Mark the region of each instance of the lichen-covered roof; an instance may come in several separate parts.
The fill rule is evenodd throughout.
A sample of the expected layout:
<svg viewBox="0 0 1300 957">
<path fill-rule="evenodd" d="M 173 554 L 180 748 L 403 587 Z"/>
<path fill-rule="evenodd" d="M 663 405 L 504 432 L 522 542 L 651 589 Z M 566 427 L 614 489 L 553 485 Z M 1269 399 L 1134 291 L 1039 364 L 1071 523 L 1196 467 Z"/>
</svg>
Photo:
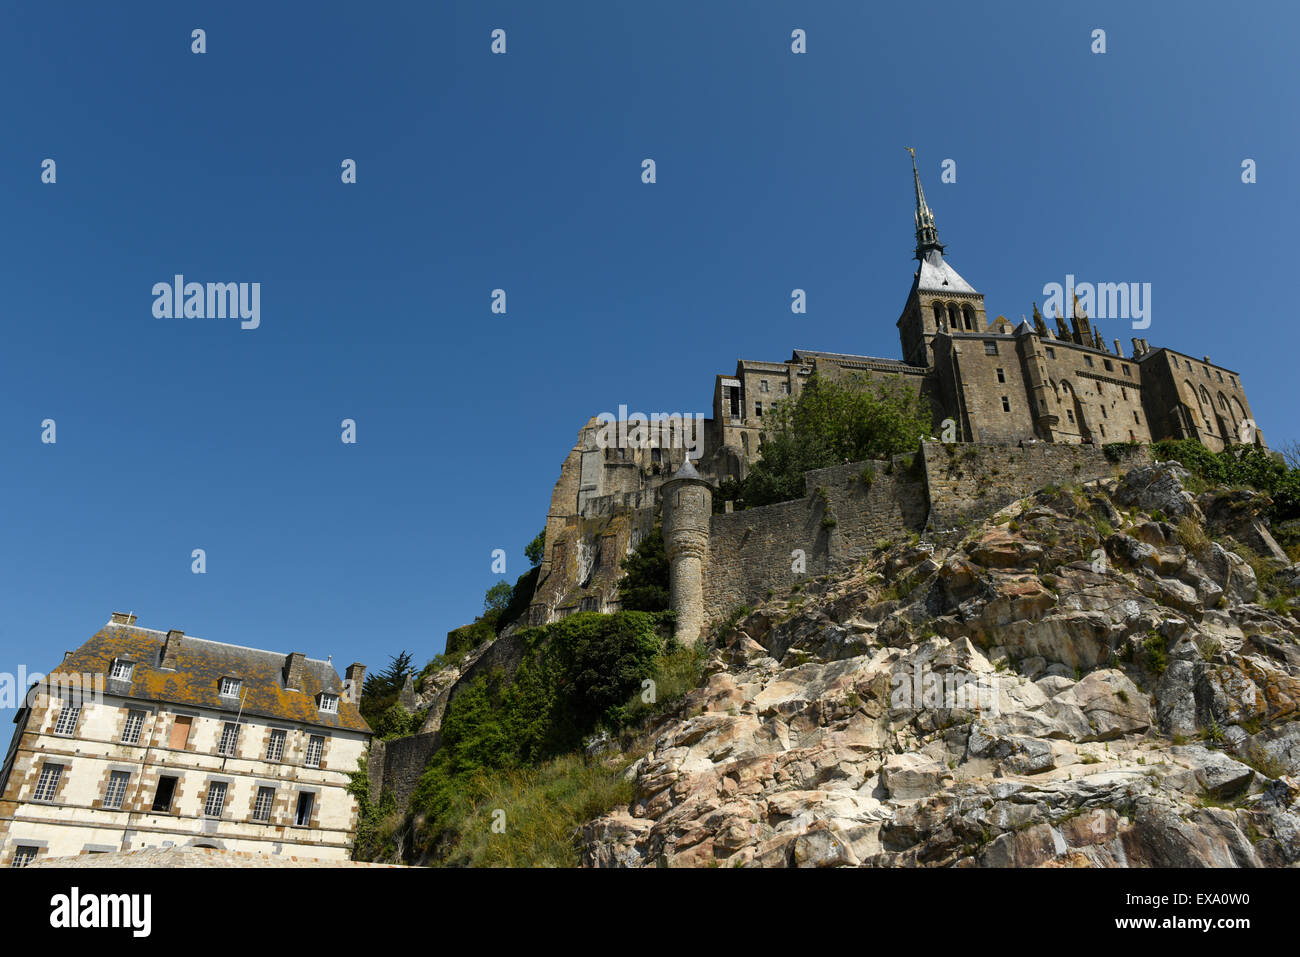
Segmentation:
<svg viewBox="0 0 1300 957">
<path fill-rule="evenodd" d="M 231 677 L 242 681 L 244 714 L 370 734 L 371 730 L 354 703 L 344 699 L 342 681 L 331 663 L 313 659 L 303 660 L 301 689 L 286 689 L 284 678 L 287 655 L 182 635 L 174 670 L 159 667 L 167 633 L 110 622 L 63 661 L 50 674 L 104 675 L 106 692 L 151 701 L 216 709 L 236 713 L 240 708 L 240 700 L 219 696 L 220 678 Z M 129 681 L 109 679 L 113 661 L 118 658 L 133 661 L 135 666 Z M 323 691 L 339 695 L 338 714 L 324 713 L 318 710 L 317 695 Z"/>
</svg>

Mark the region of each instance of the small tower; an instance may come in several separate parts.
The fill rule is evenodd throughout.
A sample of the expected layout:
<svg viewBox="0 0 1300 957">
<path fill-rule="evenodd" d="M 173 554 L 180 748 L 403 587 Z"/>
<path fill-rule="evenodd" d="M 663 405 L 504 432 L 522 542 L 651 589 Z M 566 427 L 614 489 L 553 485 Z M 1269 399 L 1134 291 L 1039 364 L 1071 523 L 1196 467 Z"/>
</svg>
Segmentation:
<svg viewBox="0 0 1300 957">
<path fill-rule="evenodd" d="M 676 613 L 675 636 L 679 642 L 688 645 L 696 643 L 704 623 L 704 605 L 703 588 L 708 559 L 710 523 L 712 512 L 712 489 L 708 482 L 701 478 L 688 457 L 681 467 L 662 488 L 663 532 L 666 553 L 670 568 L 670 601 L 672 610 Z"/>
</svg>

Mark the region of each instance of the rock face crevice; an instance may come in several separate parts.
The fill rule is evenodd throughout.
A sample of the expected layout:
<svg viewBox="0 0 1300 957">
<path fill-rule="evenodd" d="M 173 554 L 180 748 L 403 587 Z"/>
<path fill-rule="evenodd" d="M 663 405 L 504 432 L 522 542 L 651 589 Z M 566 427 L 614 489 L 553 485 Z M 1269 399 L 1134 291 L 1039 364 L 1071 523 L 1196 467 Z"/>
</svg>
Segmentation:
<svg viewBox="0 0 1300 957">
<path fill-rule="evenodd" d="M 578 834 L 585 864 L 596 866 L 1297 866 L 1300 860 L 1300 630 L 1296 599 L 1260 605 L 1255 572 L 1224 531 L 1223 544 L 1189 534 L 1184 518 L 1211 532 L 1230 521 L 1240 534 L 1250 507 L 1218 500 L 1241 492 L 1188 494 L 1179 466 L 1157 465 L 1066 489 L 1049 488 L 1012 503 L 983 523 L 944 539 L 883 546 L 845 575 L 812 580 L 764 603 L 711 641 L 707 681 L 649 734 L 647 747 L 625 771 L 635 790 L 631 803 L 585 825 Z M 1265 557 L 1276 565 L 1272 580 L 1300 583 L 1300 567 Z"/>
</svg>

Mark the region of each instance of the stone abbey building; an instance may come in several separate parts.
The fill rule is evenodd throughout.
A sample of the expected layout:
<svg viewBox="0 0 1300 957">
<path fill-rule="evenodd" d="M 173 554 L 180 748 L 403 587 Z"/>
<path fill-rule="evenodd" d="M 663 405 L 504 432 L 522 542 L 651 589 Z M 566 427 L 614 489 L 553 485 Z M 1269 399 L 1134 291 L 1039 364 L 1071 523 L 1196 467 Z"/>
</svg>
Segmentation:
<svg viewBox="0 0 1300 957">
<path fill-rule="evenodd" d="M 626 441 L 622 430 L 613 442 L 608 424 L 595 417 L 584 426 L 562 466 L 548 512 L 545 553 L 528 621 L 540 624 L 579 610 L 611 611 L 617 608 L 616 584 L 622 559 L 660 517 L 663 486 L 690 457 L 693 479 L 714 487 L 726 479 L 742 479 L 758 456 L 765 414 L 777 403 L 798 395 L 813 375 L 839 381 L 906 383 L 931 402 L 937 434 L 945 421 L 954 440 L 983 447 L 1075 446 L 1083 457 L 1057 456 L 1062 461 L 1099 461 L 1102 445 L 1193 438 L 1215 452 L 1240 441 L 1264 445 L 1238 372 L 1212 361 L 1134 338 L 1128 356 L 1117 338 L 1108 345 L 1076 299 L 1070 317 L 1043 317 L 1035 303 L 1032 320 L 987 319 L 984 297 L 949 264 L 914 162 L 916 269 L 898 322 L 902 359 L 797 350 L 784 362 L 738 360 L 734 373 L 715 376 L 711 418 L 685 418 L 685 442 L 663 440 L 663 433 L 651 428 L 648 441 Z M 916 525 L 916 515 L 909 512 L 902 524 Z"/>
</svg>

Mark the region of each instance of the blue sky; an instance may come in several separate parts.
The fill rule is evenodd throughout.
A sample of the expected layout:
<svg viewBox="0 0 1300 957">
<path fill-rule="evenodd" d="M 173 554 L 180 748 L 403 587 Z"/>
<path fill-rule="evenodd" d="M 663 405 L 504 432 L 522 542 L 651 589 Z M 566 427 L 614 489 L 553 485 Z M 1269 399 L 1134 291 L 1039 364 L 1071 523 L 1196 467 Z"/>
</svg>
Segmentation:
<svg viewBox="0 0 1300 957">
<path fill-rule="evenodd" d="M 61 3 L 0 10 L 0 90 L 4 91 L 0 249 L 6 304 L 3 346 L 0 671 L 46 670 L 121 609 L 146 626 L 376 668 L 404 648 L 421 664 L 482 607 L 494 547 L 508 549 L 510 581 L 526 569 L 522 548 L 542 526 L 560 464 L 585 419 L 604 410 L 708 411 L 713 377 L 743 358 L 784 360 L 794 347 L 898 357 L 896 322 L 914 270 L 910 168 L 904 146 L 914 146 L 948 258 L 997 313 L 1019 320 L 1050 281 L 1151 282 L 1154 317 L 1145 337 L 1240 371 L 1264 435 L 1275 447 L 1300 435 L 1292 415 L 1297 320 L 1288 304 L 1298 200 L 1294 5 L 1159 4 L 660 2 L 555 3 Z M 261 328 L 244 332 L 233 320 L 154 319 L 151 286 L 179 272 L 191 280 L 261 282 Z M 1102 334 L 1129 345 L 1127 322 L 1101 322 Z M 507 30 L 507 55 L 490 55 L 490 32 Z M 340 443 L 341 419 L 357 420 L 358 444 Z M 807 316 L 788 309 L 794 287 L 808 291 Z M 490 313 L 490 291 L 506 289 L 507 315 Z M 808 53 L 790 53 L 792 29 L 807 30 Z M 357 160 L 358 183 L 339 182 L 344 158 Z M 193 28 L 206 29 L 207 54 L 190 53 Z M 191 574 L 192 549 L 206 549 L 207 574 Z M 1258 183 L 1241 183 L 1242 159 L 1257 161 Z M 40 443 L 43 419 L 57 421 L 57 444 Z M 1090 53 L 1092 29 L 1106 30 L 1107 53 Z M 640 182 L 645 157 L 657 161 L 657 184 Z M 940 163 L 956 160 L 957 183 L 940 183 Z M 57 161 L 57 183 L 41 183 L 43 159 Z"/>
</svg>

